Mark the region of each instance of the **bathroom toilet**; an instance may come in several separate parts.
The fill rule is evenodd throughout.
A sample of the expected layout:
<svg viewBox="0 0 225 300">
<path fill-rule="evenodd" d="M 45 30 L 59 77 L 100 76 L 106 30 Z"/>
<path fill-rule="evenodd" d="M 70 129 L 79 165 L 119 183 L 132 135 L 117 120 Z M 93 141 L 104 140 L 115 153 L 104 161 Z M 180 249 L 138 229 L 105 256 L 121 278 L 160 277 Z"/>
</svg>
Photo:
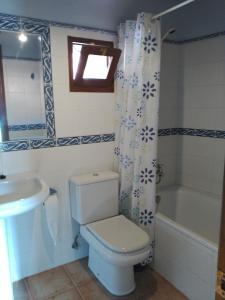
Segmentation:
<svg viewBox="0 0 225 300">
<path fill-rule="evenodd" d="M 120 296 L 128 294 L 135 289 L 134 275 L 133 266 L 147 258 L 149 255 L 150 250 L 148 234 L 124 216 L 119 214 L 118 207 L 118 194 L 119 174 L 110 171 L 94 173 L 70 177 L 70 193 L 72 216 L 80 225 L 80 234 L 86 240 L 89 245 L 89 258 L 88 265 L 96 277 L 105 287 L 112 294 Z"/>
</svg>

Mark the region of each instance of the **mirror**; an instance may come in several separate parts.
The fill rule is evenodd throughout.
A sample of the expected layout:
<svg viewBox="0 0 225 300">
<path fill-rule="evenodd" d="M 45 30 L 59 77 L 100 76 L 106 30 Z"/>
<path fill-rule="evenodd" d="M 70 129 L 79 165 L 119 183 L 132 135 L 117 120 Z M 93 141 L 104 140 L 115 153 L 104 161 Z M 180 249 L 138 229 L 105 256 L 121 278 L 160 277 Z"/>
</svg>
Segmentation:
<svg viewBox="0 0 225 300">
<path fill-rule="evenodd" d="M 20 139 L 41 138 L 46 138 L 47 136 L 45 109 L 44 88 L 43 79 L 42 48 L 41 44 L 42 40 L 42 36 L 38 34 L 29 33 L 21 31 L 15 32 L 11 31 L 0 31 L 0 110 L 1 132 L 0 141 L 8 141 Z"/>
</svg>

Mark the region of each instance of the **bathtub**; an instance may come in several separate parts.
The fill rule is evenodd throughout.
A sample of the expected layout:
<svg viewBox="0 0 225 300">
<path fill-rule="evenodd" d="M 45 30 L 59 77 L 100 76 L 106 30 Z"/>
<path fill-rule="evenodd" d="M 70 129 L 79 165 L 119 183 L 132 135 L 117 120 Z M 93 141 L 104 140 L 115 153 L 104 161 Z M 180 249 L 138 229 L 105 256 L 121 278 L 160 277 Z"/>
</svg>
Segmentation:
<svg viewBox="0 0 225 300">
<path fill-rule="evenodd" d="M 169 188 L 160 190 L 157 194 L 161 197 L 158 205 L 157 203 L 157 209 L 155 221 L 155 253 L 154 266 L 155 270 L 161 274 L 178 289 L 191 300 L 214 300 L 215 296 L 215 288 L 217 265 L 218 246 L 220 222 L 221 199 L 211 194 L 203 193 L 187 188 L 179 186 L 174 186 Z"/>
</svg>

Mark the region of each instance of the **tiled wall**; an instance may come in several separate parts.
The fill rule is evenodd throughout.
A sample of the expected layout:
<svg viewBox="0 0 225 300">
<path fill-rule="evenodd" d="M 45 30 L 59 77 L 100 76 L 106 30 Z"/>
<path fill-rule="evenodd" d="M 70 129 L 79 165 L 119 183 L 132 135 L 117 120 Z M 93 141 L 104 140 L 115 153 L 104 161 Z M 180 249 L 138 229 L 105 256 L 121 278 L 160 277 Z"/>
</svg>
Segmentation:
<svg viewBox="0 0 225 300">
<path fill-rule="evenodd" d="M 8 224 L 10 232 L 9 236 L 13 238 L 13 244 L 11 248 L 15 253 L 16 261 L 13 263 L 14 267 L 14 279 L 18 279 L 22 277 L 30 275 L 79 258 L 87 254 L 87 248 L 83 241 L 78 251 L 71 248 L 75 236 L 78 232 L 78 227 L 72 219 L 70 212 L 70 203 L 68 185 L 68 180 L 71 175 L 100 170 L 112 169 L 113 165 L 113 142 L 106 143 L 93 143 L 93 144 L 32 150 L 0 153 L 0 168 L 2 164 L 3 172 L 7 174 L 30 171 L 38 172 L 50 187 L 54 188 L 58 191 L 59 207 L 59 235 L 56 247 L 54 247 L 48 232 L 46 224 L 46 219 L 43 207 L 39 207 L 34 211 L 11 219 Z M 98 39 L 115 40 L 115 35 L 58 27 L 51 27 L 51 43 L 53 78 L 53 85 L 55 111 L 56 133 L 56 137 L 65 137 L 109 133 L 113 132 L 114 108 L 114 94 L 82 93 L 69 93 L 67 50 L 67 35 L 80 36 Z"/>
<path fill-rule="evenodd" d="M 172 52 L 171 56 L 177 58 L 180 72 L 176 77 L 177 83 L 177 97 L 170 98 L 170 95 L 167 90 L 167 84 L 170 80 L 169 77 L 174 78 L 173 75 L 176 69 L 176 64 L 168 64 L 172 60 L 167 51 L 162 58 L 162 74 L 166 68 L 167 76 L 162 75 L 161 86 L 161 108 L 164 104 L 165 97 L 168 101 L 168 105 L 175 106 L 174 111 L 174 115 L 167 115 L 170 121 L 167 125 L 174 126 L 180 128 L 188 128 L 218 130 L 225 131 L 225 55 L 225 37 L 222 36 L 178 45 L 164 44 L 164 49 L 169 48 Z M 173 167 L 165 163 L 165 177 L 161 185 L 166 185 L 174 183 L 184 185 L 199 190 L 221 195 L 222 191 L 225 145 L 225 139 L 180 135 L 178 136 L 172 136 L 160 137 L 159 148 L 159 159 L 163 164 L 167 160 L 171 160 Z M 176 174 L 174 182 L 172 182 L 171 175 L 173 171 Z M 171 154 L 171 153 L 177 157 L 175 165 Z M 160 119 L 165 119 L 165 117 L 160 111 Z M 173 104 L 177 98 L 177 106 Z M 177 53 L 177 46 L 179 49 L 179 56 Z M 176 147 L 174 140 L 177 142 Z"/>
<path fill-rule="evenodd" d="M 178 104 L 179 108 L 179 119 L 178 123 L 179 127 L 221 130 L 225 131 L 225 37 L 223 36 L 182 45 L 182 61 L 183 67 L 182 90 L 182 96 Z M 221 195 L 222 191 L 223 170 L 224 166 L 225 140 L 205 137 L 181 136 L 179 139 L 178 162 L 177 177 L 178 183 L 201 190 Z"/>
<path fill-rule="evenodd" d="M 106 133 L 114 132 L 114 93 L 69 93 L 68 64 L 67 36 L 73 36 L 107 40 L 112 40 L 116 37 L 107 34 L 99 33 L 95 33 L 92 35 L 87 31 L 81 31 L 70 29 L 64 29 L 60 27 L 51 27 L 52 58 L 54 95 L 56 128 L 56 133 L 57 137 L 77 136 L 82 135 Z"/>
<path fill-rule="evenodd" d="M 163 43 L 162 47 L 161 70 L 160 95 L 159 122 L 159 129 L 172 128 L 178 127 L 178 106 L 180 85 L 181 63 L 181 50 L 180 46 L 175 44 Z M 159 136 L 158 153 L 158 158 L 159 162 L 163 164 L 163 167 L 165 171 L 165 175 L 159 186 L 164 186 L 176 184 L 177 153 L 178 149 L 177 148 L 178 137 L 176 136 Z"/>
</svg>

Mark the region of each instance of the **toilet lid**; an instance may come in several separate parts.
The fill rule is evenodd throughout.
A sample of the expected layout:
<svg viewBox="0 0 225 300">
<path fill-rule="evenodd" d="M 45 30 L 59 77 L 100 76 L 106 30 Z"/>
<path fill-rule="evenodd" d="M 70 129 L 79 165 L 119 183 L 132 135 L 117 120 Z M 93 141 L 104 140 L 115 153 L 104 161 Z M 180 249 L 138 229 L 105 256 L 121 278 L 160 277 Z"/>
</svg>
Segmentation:
<svg viewBox="0 0 225 300">
<path fill-rule="evenodd" d="M 91 223 L 86 225 L 89 230 L 106 246 L 112 250 L 118 252 L 122 253 L 133 252 L 141 249 L 145 247 L 149 242 L 149 237 L 147 233 L 135 224 L 122 215 L 121 215 L 110 218 Z"/>
</svg>

